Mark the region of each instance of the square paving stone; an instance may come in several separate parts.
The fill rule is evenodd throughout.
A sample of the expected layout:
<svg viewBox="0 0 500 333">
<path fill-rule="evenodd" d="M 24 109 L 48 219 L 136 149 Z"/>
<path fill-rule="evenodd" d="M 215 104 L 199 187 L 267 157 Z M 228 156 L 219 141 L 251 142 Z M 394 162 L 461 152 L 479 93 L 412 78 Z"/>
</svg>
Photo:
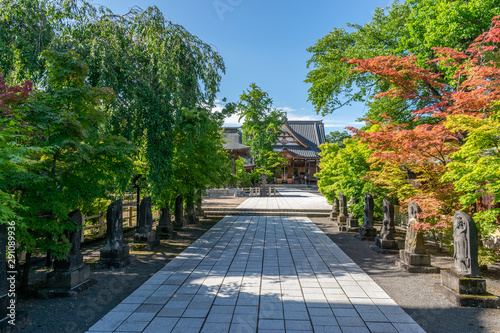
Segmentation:
<svg viewBox="0 0 500 333">
<path fill-rule="evenodd" d="M 232 313 L 230 314 L 214 313 L 210 312 L 210 313 L 206 319 L 207 322 L 225 322 L 230 323 L 232 320 L 233 315 Z"/>
<path fill-rule="evenodd" d="M 191 308 L 187 308 L 183 314 L 182 317 L 199 318 L 204 318 L 207 316 L 210 309 L 209 308 L 199 309 Z"/>
<path fill-rule="evenodd" d="M 230 323 L 205 323 L 202 328 L 201 333 L 225 333 L 229 332 L 230 327 Z"/>
<path fill-rule="evenodd" d="M 168 332 L 172 330 L 176 324 L 179 319 L 177 318 L 155 317 L 149 324 L 143 332 L 147 333 Z"/>
<path fill-rule="evenodd" d="M 127 312 L 110 312 L 92 326 L 88 331 L 112 331 L 119 327 L 131 314 Z"/>
<path fill-rule="evenodd" d="M 148 321 L 126 320 L 119 326 L 115 332 L 142 332 L 147 325 L 148 325 L 150 321 Z"/>
<path fill-rule="evenodd" d="M 284 320 L 263 319 L 259 319 L 258 326 L 260 332 L 261 328 L 262 330 L 266 329 L 271 330 L 285 330 L 284 321 Z"/>
<path fill-rule="evenodd" d="M 341 327 L 342 331 L 342 333 L 370 333 L 370 332 L 366 326 L 364 327 Z"/>
<path fill-rule="evenodd" d="M 359 313 L 362 319 L 366 322 L 389 322 L 389 321 L 386 316 L 384 316 L 380 311 L 378 312 L 361 312 Z"/>
<path fill-rule="evenodd" d="M 334 326 L 338 326 L 337 320 L 333 316 L 329 317 L 317 316 L 312 316 L 310 317 L 313 324 L 314 325 L 320 325 Z"/>
<path fill-rule="evenodd" d="M 418 324 L 414 323 L 413 324 L 407 323 L 393 323 L 394 327 L 401 333 L 425 333 L 425 332 Z"/>
<path fill-rule="evenodd" d="M 344 327 L 364 327 L 365 325 L 362 319 L 358 316 L 354 317 L 338 317 L 336 318 L 340 326 L 344 329 Z"/>
<path fill-rule="evenodd" d="M 232 323 L 241 324 L 249 324 L 256 325 L 258 320 L 258 315 L 256 314 L 252 315 L 238 314 L 235 313 L 233 316 L 232 321 Z"/>
<path fill-rule="evenodd" d="M 339 326 L 323 325 L 314 325 L 314 332 L 317 333 L 342 333 L 342 331 Z"/>
<path fill-rule="evenodd" d="M 287 311 L 285 310 L 284 314 L 285 320 L 309 320 L 309 315 L 307 311 Z"/>
<path fill-rule="evenodd" d="M 285 320 L 285 327 L 287 332 L 291 330 L 302 331 L 311 331 L 312 329 L 311 322 L 308 320 Z"/>
<path fill-rule="evenodd" d="M 389 323 L 371 322 L 367 322 L 366 324 L 372 333 L 399 333 L 393 325 Z"/>
</svg>

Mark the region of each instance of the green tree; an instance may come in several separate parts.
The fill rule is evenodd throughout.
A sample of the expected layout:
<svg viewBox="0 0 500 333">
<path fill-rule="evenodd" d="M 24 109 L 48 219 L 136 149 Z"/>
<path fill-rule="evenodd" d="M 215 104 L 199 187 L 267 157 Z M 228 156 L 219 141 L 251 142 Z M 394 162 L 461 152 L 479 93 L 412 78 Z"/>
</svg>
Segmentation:
<svg viewBox="0 0 500 333">
<path fill-rule="evenodd" d="M 3 176 L 0 180 L 0 191 L 7 193 L 18 202 L 12 208 L 22 222 L 16 230 L 16 237 L 20 244 L 20 250 L 25 250 L 29 253 L 35 250 L 50 251 L 57 258 L 65 257 L 70 247 L 64 232 L 74 229 L 74 225 L 68 221 L 67 214 L 74 209 L 82 209 L 100 199 L 109 199 L 110 193 L 124 192 L 128 177 L 132 171 L 132 160 L 128 157 L 134 147 L 122 138 L 105 134 L 104 130 L 106 115 L 100 106 L 115 97 L 109 89 L 90 87 L 86 82 L 88 69 L 78 58 L 74 51 L 62 53 L 45 51 L 41 54 L 45 59 L 47 68 L 45 82 L 45 89 L 34 91 L 23 108 L 14 108 L 9 116 L 12 121 L 4 122 L 2 132 L 16 134 L 10 136 L 11 141 L 3 144 L 1 169 Z M 28 258 L 22 285 L 26 287 L 29 262 Z M 9 152 L 16 149 L 21 158 L 17 160 Z M 23 126 L 11 129 L 18 124 Z"/>
<path fill-rule="evenodd" d="M 221 76 L 225 69 L 223 60 L 215 50 L 182 27 L 167 20 L 156 7 L 149 7 L 143 11 L 135 7 L 123 15 L 117 15 L 105 7 L 96 8 L 85 1 L 70 0 L 62 2 L 55 2 L 44 0 L 1 1 L 1 31 L 10 32 L 0 35 L 0 65 L 7 78 L 16 78 L 17 82 L 28 79 L 35 79 L 35 86 L 43 85 L 46 72 L 46 62 L 40 54 L 49 47 L 58 51 L 75 50 L 89 69 L 88 81 L 92 87 L 111 88 L 117 97 L 103 108 L 109 115 L 107 130 L 113 134 L 123 136 L 140 148 L 134 158 L 138 163 L 143 165 L 150 187 L 154 199 L 158 202 L 166 202 L 173 176 L 173 136 L 176 123 L 183 123 L 183 109 L 192 109 L 202 105 L 210 108 L 214 103 Z"/>
<path fill-rule="evenodd" d="M 264 160 L 258 157 L 272 151 L 272 147 L 276 142 L 278 136 L 281 130 L 281 126 L 285 117 L 285 113 L 280 110 L 272 109 L 272 100 L 267 93 L 260 88 L 253 82 L 247 91 L 242 93 L 237 108 L 240 115 L 240 120 L 245 119 L 241 128 L 243 135 L 243 143 L 251 146 L 251 152 L 254 162 Z"/>
<path fill-rule="evenodd" d="M 321 158 L 319 167 L 321 171 L 314 176 L 319 178 L 318 184 L 319 190 L 327 199 L 330 204 L 333 204 L 333 198 L 339 196 L 339 192 L 343 192 L 346 198 L 354 197 L 357 202 L 349 208 L 353 212 L 355 217 L 362 219 L 364 215 L 364 194 L 369 193 L 376 197 L 382 198 L 388 195 L 388 191 L 374 184 L 368 176 L 373 167 L 369 160 L 369 156 L 374 152 L 365 144 L 360 143 L 358 139 L 344 139 L 345 148 L 340 148 L 338 143 L 325 143 L 320 146 L 321 150 L 320 155 Z M 374 200 L 376 216 L 379 219 L 382 215 L 382 200 Z"/>
<path fill-rule="evenodd" d="M 390 55 L 403 56 L 415 54 L 420 65 L 431 70 L 438 70 L 435 65 L 425 62 L 435 57 L 433 47 L 450 47 L 460 50 L 465 50 L 473 39 L 490 27 L 492 17 L 500 14 L 500 8 L 497 0 L 475 0 L 471 1 L 451 0 L 408 0 L 401 3 L 397 0 L 387 9 L 377 8 L 371 22 L 364 25 L 346 24 L 353 31 L 348 31 L 343 28 L 337 28 L 319 40 L 308 50 L 312 55 L 307 65 L 310 70 L 305 81 L 311 84 L 309 91 L 309 99 L 315 106 L 317 113 L 328 114 L 341 107 L 356 102 L 365 102 L 368 107 L 364 118 L 382 122 L 390 121 L 394 123 L 408 124 L 413 128 L 422 123 L 434 123 L 438 120 L 427 117 L 416 117 L 411 111 L 430 105 L 432 101 L 422 100 L 394 99 L 387 97 L 373 99 L 378 93 L 387 91 L 393 87 L 391 82 L 370 74 L 353 71 L 354 66 L 344 63 L 343 59 L 364 59 Z M 449 82 L 454 81 L 451 76 L 445 74 L 444 81 Z"/>
<path fill-rule="evenodd" d="M 176 195 L 181 193 L 187 201 L 193 201 L 195 192 L 200 189 L 203 190 L 208 186 L 215 187 L 225 184 L 230 181 L 231 169 L 231 161 L 223 147 L 223 133 L 221 128 L 224 120 L 224 113 L 214 113 L 209 109 L 200 107 L 193 109 L 184 109 L 183 112 L 182 122 L 176 123 L 174 142 L 175 149 L 173 162 L 174 170 L 172 180 L 172 187 L 170 191 L 170 202 L 172 202 Z"/>
<path fill-rule="evenodd" d="M 331 143 L 337 143 L 341 149 L 345 148 L 344 140 L 348 138 L 351 138 L 351 135 L 346 131 L 333 131 L 326 135 L 326 142 Z"/>
</svg>

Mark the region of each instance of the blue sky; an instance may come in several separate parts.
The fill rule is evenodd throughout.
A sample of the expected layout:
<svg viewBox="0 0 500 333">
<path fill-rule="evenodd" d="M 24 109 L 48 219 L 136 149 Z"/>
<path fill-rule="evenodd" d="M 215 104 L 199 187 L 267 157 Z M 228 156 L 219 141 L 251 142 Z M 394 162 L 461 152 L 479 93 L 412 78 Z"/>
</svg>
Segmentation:
<svg viewBox="0 0 500 333">
<path fill-rule="evenodd" d="M 241 93 L 253 82 L 269 93 L 275 107 L 288 112 L 288 118 L 300 120 L 324 119 L 326 133 L 335 130 L 341 130 L 346 126 L 361 127 L 355 120 L 364 114 L 364 105 L 360 104 L 345 107 L 325 117 L 317 115 L 312 104 L 307 101 L 309 85 L 303 82 L 307 74 L 306 63 L 310 56 L 306 49 L 336 27 L 343 27 L 346 22 L 362 24 L 370 21 L 376 7 L 385 7 L 391 4 L 393 0 L 352 0 L 348 1 L 334 0 L 285 1 L 281 0 L 165 0 L 157 1 L 117 0 L 95 0 L 93 4 L 107 6 L 118 14 L 126 13 L 129 8 L 137 5 L 143 9 L 155 4 L 168 19 L 183 26 L 189 31 L 217 49 L 225 61 L 226 75 L 222 78 L 219 99 L 226 97 L 229 102 L 237 102 Z M 238 116 L 226 120 L 226 125 L 235 125 Z"/>
</svg>

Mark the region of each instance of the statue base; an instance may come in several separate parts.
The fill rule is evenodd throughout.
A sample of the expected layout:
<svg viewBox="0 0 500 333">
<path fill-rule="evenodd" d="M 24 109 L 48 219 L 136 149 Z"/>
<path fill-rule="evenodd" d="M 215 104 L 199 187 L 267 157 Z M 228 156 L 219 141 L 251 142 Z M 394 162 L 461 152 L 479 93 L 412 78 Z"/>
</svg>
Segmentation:
<svg viewBox="0 0 500 333">
<path fill-rule="evenodd" d="M 176 220 L 174 223 L 174 230 L 178 231 L 182 230 L 186 227 L 184 219 L 183 220 L 183 221 L 179 223 Z"/>
<path fill-rule="evenodd" d="M 337 220 L 338 214 L 337 212 L 330 212 L 330 220 Z"/>
<path fill-rule="evenodd" d="M 89 279 L 75 286 L 70 289 L 58 288 L 47 288 L 41 289 L 36 292 L 36 296 L 43 299 L 52 298 L 75 297 L 80 293 L 87 290 L 98 283 L 98 281 L 94 279 Z"/>
<path fill-rule="evenodd" d="M 385 254 L 398 254 L 399 252 L 399 246 L 397 241 L 395 240 L 389 240 L 376 237 L 375 240 L 375 245 L 370 246 L 370 249 L 375 252 Z"/>
<path fill-rule="evenodd" d="M 199 219 L 197 218 L 195 214 L 188 214 L 190 215 L 185 215 L 185 217 L 184 218 L 188 225 L 193 225 L 199 223 Z"/>
<path fill-rule="evenodd" d="M 134 261 L 135 257 L 129 254 L 130 249 L 128 245 L 124 244 L 117 249 L 107 249 L 105 248 L 100 251 L 100 260 L 94 263 L 94 268 L 99 269 L 118 268 L 122 268 L 128 265 Z"/>
<path fill-rule="evenodd" d="M 456 272 L 454 269 L 441 271 L 441 284 L 436 284 L 436 288 L 445 294 L 449 301 L 458 306 L 469 307 L 500 308 L 500 298 L 487 292 L 486 287 L 486 280 L 479 278 L 469 278 Z"/>
<path fill-rule="evenodd" d="M 149 231 L 151 232 L 143 233 L 135 233 L 134 238 L 134 242 L 139 243 L 143 243 L 148 242 L 146 243 L 154 242 L 156 239 L 155 232 L 153 231 Z"/>
<path fill-rule="evenodd" d="M 164 239 L 170 239 L 174 238 L 177 234 L 177 233 L 173 231 L 173 227 L 171 226 L 157 226 L 155 233 L 155 236 L 157 240 Z"/>
<path fill-rule="evenodd" d="M 337 218 L 337 224 L 342 225 L 340 224 L 345 224 L 347 221 L 347 217 L 344 215 L 338 215 Z"/>
<path fill-rule="evenodd" d="M 339 231 L 346 232 L 356 232 L 359 228 L 359 226 L 358 219 L 348 218 L 347 220 L 347 224 L 342 226 L 343 227 L 339 228 Z"/>
<path fill-rule="evenodd" d="M 400 253 L 400 259 L 396 260 L 396 264 L 399 268 L 404 270 L 410 273 L 422 273 L 433 274 L 441 272 L 439 267 L 434 267 L 430 265 L 431 260 L 430 259 L 430 255 L 424 254 L 410 253 L 404 250 L 400 250 L 399 255 Z"/>
<path fill-rule="evenodd" d="M 373 241 L 377 235 L 377 230 L 374 228 L 367 228 L 362 226 L 358 228 L 359 233 L 355 237 L 361 240 L 366 240 Z"/>
<path fill-rule="evenodd" d="M 160 242 L 159 240 L 155 238 L 152 242 L 138 242 L 129 244 L 131 250 L 136 251 L 150 251 L 154 248 L 158 246 L 159 246 Z"/>
<path fill-rule="evenodd" d="M 90 266 L 82 264 L 78 269 L 67 271 L 54 271 L 47 274 L 46 281 L 46 287 L 49 289 L 53 289 L 70 290 L 74 287 L 81 284 L 90 279 Z"/>
</svg>

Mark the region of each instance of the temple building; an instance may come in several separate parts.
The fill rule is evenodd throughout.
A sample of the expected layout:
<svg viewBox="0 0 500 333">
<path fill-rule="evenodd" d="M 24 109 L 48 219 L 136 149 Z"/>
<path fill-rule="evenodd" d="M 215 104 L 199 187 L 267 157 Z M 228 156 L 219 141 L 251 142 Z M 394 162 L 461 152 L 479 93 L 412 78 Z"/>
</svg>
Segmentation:
<svg viewBox="0 0 500 333">
<path fill-rule="evenodd" d="M 325 135 L 324 126 L 322 120 L 300 121 L 288 120 L 286 118 L 284 123 L 281 127 L 282 132 L 278 137 L 276 144 L 273 148 L 274 150 L 287 158 L 288 164 L 282 171 L 277 173 L 276 183 L 299 184 L 316 184 L 317 180 L 313 175 L 320 170 L 318 168 L 320 158 L 319 156 L 320 150 L 318 146 L 325 143 Z"/>
<path fill-rule="evenodd" d="M 223 145 L 224 149 L 229 152 L 233 161 L 237 160 L 239 157 L 243 157 L 247 161 L 245 165 L 245 171 L 250 172 L 256 166 L 252 164 L 251 153 L 251 147 L 246 145 L 242 145 L 242 136 L 240 132 L 238 127 L 224 127 L 224 139 L 225 143 Z"/>
<path fill-rule="evenodd" d="M 322 120 L 300 121 L 289 120 L 285 118 L 285 120 L 281 127 L 282 132 L 278 137 L 277 141 L 272 149 L 287 158 L 288 164 L 281 170 L 276 170 L 276 177 L 273 182 L 280 184 L 316 184 L 317 180 L 313 175 L 320 170 L 318 168 L 320 158 L 319 155 L 320 150 L 318 146 L 325 143 L 325 135 L 324 126 Z M 251 164 L 250 147 L 242 144 L 241 135 L 237 127 L 224 127 L 225 137 L 225 141 L 224 148 L 229 151 L 233 158 L 236 159 L 240 156 L 247 160 L 245 167 L 248 173 L 256 166 Z"/>
</svg>

